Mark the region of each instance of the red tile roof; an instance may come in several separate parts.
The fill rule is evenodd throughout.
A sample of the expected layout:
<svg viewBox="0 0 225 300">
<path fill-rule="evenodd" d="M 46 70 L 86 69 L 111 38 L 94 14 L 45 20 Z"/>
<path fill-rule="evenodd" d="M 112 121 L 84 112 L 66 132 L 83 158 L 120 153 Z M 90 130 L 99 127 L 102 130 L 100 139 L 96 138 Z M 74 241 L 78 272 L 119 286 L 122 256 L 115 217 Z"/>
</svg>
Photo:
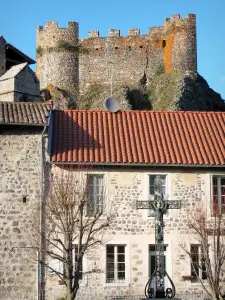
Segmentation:
<svg viewBox="0 0 225 300">
<path fill-rule="evenodd" d="M 42 126 L 47 123 L 46 122 L 46 118 L 49 114 L 50 106 L 49 104 L 41 103 L 30 102 L 30 103 L 21 102 L 15 103 L 17 102 L 0 102 L 0 125 L 9 125 L 7 124 L 13 125 L 17 124 L 22 125 L 33 125 Z"/>
<path fill-rule="evenodd" d="M 54 111 L 54 123 L 52 149 L 52 154 L 51 158 L 53 163 L 62 163 L 121 164 L 174 165 L 200 165 L 204 166 L 213 165 L 218 166 L 225 165 L 225 112 L 175 112 L 143 111 L 124 111 L 113 113 L 106 111 L 76 110 L 68 111 Z"/>
</svg>

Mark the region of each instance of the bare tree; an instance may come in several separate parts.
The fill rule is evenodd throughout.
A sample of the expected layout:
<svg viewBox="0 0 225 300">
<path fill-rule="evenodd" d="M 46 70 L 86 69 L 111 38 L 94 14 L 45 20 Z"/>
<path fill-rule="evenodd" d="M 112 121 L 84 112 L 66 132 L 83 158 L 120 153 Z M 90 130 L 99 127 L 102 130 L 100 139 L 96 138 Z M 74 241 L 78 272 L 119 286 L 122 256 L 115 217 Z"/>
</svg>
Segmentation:
<svg viewBox="0 0 225 300">
<path fill-rule="evenodd" d="M 79 287 L 79 282 L 81 278 L 82 271 L 82 262 L 84 254 L 90 249 L 100 244 L 104 243 L 103 236 L 106 229 L 110 224 L 110 219 L 109 214 L 104 214 L 105 207 L 104 202 L 106 197 L 102 187 L 98 187 L 98 192 L 93 194 L 93 186 L 88 183 L 88 174 L 85 172 L 78 171 L 76 172 L 61 172 L 55 175 L 50 185 L 49 194 L 47 198 L 44 210 L 45 220 L 45 243 L 41 246 L 46 258 L 44 262 L 42 261 L 49 270 L 58 275 L 61 281 L 66 287 L 68 300 L 75 300 Z M 62 269 L 56 268 L 51 264 L 51 260 L 59 262 L 63 267 Z M 36 229 L 40 227 L 35 220 L 34 226 Z M 36 236 L 39 241 L 40 236 Z"/>
<path fill-rule="evenodd" d="M 181 244 L 182 248 L 189 257 L 191 265 L 191 275 L 200 282 L 205 292 L 213 299 L 224 299 L 225 295 L 223 295 L 224 291 L 222 290 L 224 277 L 224 271 L 223 269 L 225 261 L 225 215 L 215 206 L 212 212 L 212 216 L 207 215 L 207 210 L 201 206 L 195 209 L 188 219 L 187 225 L 189 242 L 195 242 L 191 245 L 187 245 L 187 241 Z"/>
</svg>

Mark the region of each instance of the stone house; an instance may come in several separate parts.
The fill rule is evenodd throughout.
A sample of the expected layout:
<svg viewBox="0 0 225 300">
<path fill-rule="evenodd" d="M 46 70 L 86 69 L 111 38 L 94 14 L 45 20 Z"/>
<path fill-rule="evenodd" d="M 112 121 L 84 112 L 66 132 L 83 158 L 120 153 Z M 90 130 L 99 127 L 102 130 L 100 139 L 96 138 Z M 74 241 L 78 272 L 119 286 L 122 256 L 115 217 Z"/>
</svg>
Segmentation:
<svg viewBox="0 0 225 300">
<path fill-rule="evenodd" d="M 13 102 L 28 102 L 41 101 L 40 92 L 40 85 L 39 81 L 34 72 L 29 65 L 35 63 L 35 61 L 23 53 L 18 49 L 12 45 L 6 42 L 6 40 L 0 34 L 0 101 Z"/>
<path fill-rule="evenodd" d="M 197 241 L 190 241 L 186 225 L 188 216 L 199 205 L 203 204 L 207 209 L 207 214 L 211 216 L 211 208 L 218 194 L 220 208 L 224 209 L 225 201 L 225 113 L 203 112 L 121 111 L 113 114 L 107 111 L 67 110 L 69 111 L 53 111 L 49 121 L 52 137 L 49 143 L 51 172 L 53 176 L 61 167 L 68 172 L 83 172 L 81 167 L 87 166 L 91 169 L 87 175 L 92 185 L 97 190 L 104 187 L 107 195 L 104 200 L 115 212 L 111 225 L 106 233 L 106 244 L 100 247 L 93 255 L 84 257 L 83 262 L 83 271 L 88 271 L 97 266 L 102 272 L 98 274 L 90 274 L 84 275 L 81 281 L 78 299 L 140 299 L 140 295 L 144 295 L 145 285 L 155 266 L 155 221 L 152 213 L 147 210 L 136 210 L 136 202 L 151 199 L 154 192 L 153 182 L 156 176 L 160 176 L 163 182 L 163 192 L 165 199 L 181 200 L 181 209 L 168 211 L 164 218 L 165 228 L 164 248 L 166 269 L 176 286 L 177 295 L 184 299 L 204 299 L 205 295 L 199 282 L 194 278 L 189 258 L 179 246 L 181 238 L 185 238 L 190 245 L 190 249 L 200 249 Z M 47 293 L 55 293 L 55 299 L 63 295 L 64 286 L 59 286 L 58 279 L 51 274 L 47 273 Z M 165 285 L 169 287 L 169 282 L 165 278 Z M 100 204 L 93 201 L 94 205 Z"/>
<path fill-rule="evenodd" d="M 0 171 L 1 176 L 0 183 L 0 253 L 1 257 L 0 264 L 0 299 L 8 300 L 17 299 L 36 299 L 37 283 L 37 276 L 36 249 L 32 247 L 29 237 L 30 230 L 29 225 L 29 218 L 33 210 L 39 205 L 41 194 L 41 173 L 42 167 L 41 162 L 42 150 L 42 146 L 46 138 L 43 132 L 48 114 L 49 109 L 49 105 L 41 103 L 22 103 L 0 102 L 0 158 L 1 156 Z"/>
<path fill-rule="evenodd" d="M 11 67 L 5 74 L 0 77 L 0 100 L 9 102 L 28 102 L 41 101 L 40 92 L 40 86 L 39 81 L 36 76 L 27 63 L 24 63 Z"/>
</svg>

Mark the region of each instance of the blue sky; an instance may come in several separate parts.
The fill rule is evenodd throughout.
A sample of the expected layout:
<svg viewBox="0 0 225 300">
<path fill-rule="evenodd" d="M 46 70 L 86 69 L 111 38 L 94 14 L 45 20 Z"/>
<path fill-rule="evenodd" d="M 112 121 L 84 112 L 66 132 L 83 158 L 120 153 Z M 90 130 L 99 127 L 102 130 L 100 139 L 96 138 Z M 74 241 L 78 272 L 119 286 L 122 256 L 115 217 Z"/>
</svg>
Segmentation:
<svg viewBox="0 0 225 300">
<path fill-rule="evenodd" d="M 164 18 L 169 17 L 173 14 L 179 13 L 183 18 L 189 13 L 195 13 L 197 16 L 197 34 L 198 56 L 198 71 L 208 82 L 211 88 L 218 92 L 225 100 L 225 0 L 137 0 L 81 0 L 40 0 L 36 1 L 30 0 L 2 0 L 1 4 L 0 35 L 3 35 L 7 41 L 15 46 L 31 57 L 35 59 L 36 39 L 36 26 L 43 25 L 46 21 L 57 20 L 60 27 L 66 27 L 68 21 L 77 21 L 80 25 L 80 37 L 87 37 L 88 31 L 92 29 L 98 29 L 100 32 L 100 36 L 106 36 L 109 28 L 117 28 L 121 30 L 121 35 L 127 35 L 129 28 L 136 27 L 140 28 L 141 33 L 147 33 L 149 26 L 156 26 L 163 25 Z"/>
</svg>

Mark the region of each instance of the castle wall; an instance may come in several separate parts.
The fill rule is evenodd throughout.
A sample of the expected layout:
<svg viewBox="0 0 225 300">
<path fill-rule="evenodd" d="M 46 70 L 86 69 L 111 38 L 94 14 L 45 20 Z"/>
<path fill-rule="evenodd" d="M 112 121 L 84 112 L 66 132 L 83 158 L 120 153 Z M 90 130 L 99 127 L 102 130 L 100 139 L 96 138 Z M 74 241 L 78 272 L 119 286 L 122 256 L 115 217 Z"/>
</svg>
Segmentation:
<svg viewBox="0 0 225 300">
<path fill-rule="evenodd" d="M 1 176 L 0 183 L 0 251 L 1 258 L 0 263 L 0 274 L 1 292 L 0 299 L 8 300 L 17 299 L 27 299 L 32 300 L 36 299 L 37 279 L 37 274 L 36 249 L 24 247 L 32 247 L 31 228 L 30 219 L 31 221 L 31 210 L 34 214 L 38 205 L 40 197 L 40 184 L 41 180 L 40 165 L 40 135 L 43 128 L 39 129 L 32 128 L 32 129 L 20 127 L 17 128 L 13 126 L 5 127 L 1 126 L 0 145 L 0 153 L 1 159 L 0 172 Z"/>
<path fill-rule="evenodd" d="M 4 36 L 0 36 L 0 77 L 5 73 L 6 69 L 6 53 L 5 48 L 6 42 L 4 38 L 2 37 Z"/>
<path fill-rule="evenodd" d="M 37 32 L 37 75 L 40 80 L 41 88 L 45 87 L 49 84 L 53 84 L 74 94 L 83 93 L 88 86 L 92 84 L 104 84 L 109 86 L 109 90 L 112 81 L 114 87 L 122 85 L 131 85 L 138 82 L 145 77 L 150 83 L 152 78 L 159 68 L 165 67 L 165 72 L 179 72 L 184 73 L 197 71 L 196 36 L 196 15 L 189 14 L 186 18 L 182 19 L 179 15 L 175 15 L 165 20 L 164 26 L 154 27 L 149 28 L 148 34 L 140 35 L 139 28 L 131 28 L 127 36 L 120 36 L 120 30 L 116 29 L 109 30 L 108 37 L 99 37 L 99 30 L 93 30 L 89 32 L 88 38 L 84 39 L 78 39 L 78 23 L 69 22 L 68 28 L 58 28 L 57 22 L 50 22 L 46 23 L 45 29 L 38 27 Z M 58 41 L 65 41 L 68 47 L 59 48 Z"/>
<path fill-rule="evenodd" d="M 78 24 L 75 22 L 69 22 L 68 28 L 58 28 L 57 22 L 48 22 L 43 30 L 41 26 L 37 28 L 37 75 L 40 81 L 41 89 L 46 87 L 48 83 L 63 89 L 64 89 L 72 93 L 72 94 L 76 94 L 79 84 L 78 74 L 79 72 L 78 55 L 79 57 L 78 40 Z M 60 47 L 59 43 L 63 41 L 68 44 L 65 44 Z M 69 43 L 70 48 L 66 47 Z"/>
<path fill-rule="evenodd" d="M 163 52 L 161 47 L 154 40 L 150 40 L 148 34 L 144 35 L 138 35 L 126 37 L 118 36 L 112 36 L 110 32 L 108 38 L 92 38 L 84 39 L 80 42 L 83 48 L 88 49 L 88 53 L 81 54 L 79 58 L 79 70 L 80 92 L 84 91 L 88 85 L 97 83 L 100 84 L 107 84 L 110 88 L 111 80 L 114 86 L 127 85 L 137 83 L 146 75 L 149 80 L 156 71 L 159 65 L 163 63 Z"/>
<path fill-rule="evenodd" d="M 189 280 L 185 282 L 181 277 L 191 275 L 190 261 L 184 251 L 180 248 L 179 244 L 181 240 L 187 242 L 188 246 L 192 243 L 200 243 L 189 236 L 186 225 L 188 217 L 197 205 L 205 203 L 208 209 L 210 205 L 210 175 L 209 171 L 190 170 L 184 169 L 177 170 L 156 168 L 147 170 L 135 169 L 129 171 L 125 169 L 106 171 L 108 170 L 91 171 L 91 173 L 104 174 L 105 178 L 106 196 L 106 204 L 107 210 L 113 214 L 111 224 L 105 233 L 104 240 L 106 244 L 117 244 L 126 245 L 126 278 L 124 282 L 106 283 L 106 251 L 104 245 L 86 254 L 83 263 L 85 272 L 97 268 L 98 272 L 91 274 L 87 274 L 80 283 L 80 289 L 77 299 L 81 300 L 100 299 L 98 300 L 112 299 L 112 297 L 127 296 L 126 300 L 137 299 L 141 299 L 137 296 L 144 295 L 144 290 L 149 274 L 149 245 L 154 245 L 155 239 L 155 223 L 154 218 L 149 216 L 147 210 L 136 210 L 136 200 L 145 200 L 149 199 L 149 185 L 148 176 L 152 174 L 163 174 L 167 176 L 167 193 L 168 199 L 181 200 L 182 204 L 181 210 L 171 210 L 168 214 L 164 216 L 164 242 L 167 246 L 167 270 L 175 284 L 178 298 L 191 300 L 196 299 L 204 299 L 204 293 L 200 283 L 193 283 Z M 47 287 L 49 295 L 57 297 L 64 295 L 65 290 L 64 286 L 59 286 L 57 277 L 48 272 Z M 57 167 L 53 168 L 53 174 L 57 171 Z"/>
</svg>

